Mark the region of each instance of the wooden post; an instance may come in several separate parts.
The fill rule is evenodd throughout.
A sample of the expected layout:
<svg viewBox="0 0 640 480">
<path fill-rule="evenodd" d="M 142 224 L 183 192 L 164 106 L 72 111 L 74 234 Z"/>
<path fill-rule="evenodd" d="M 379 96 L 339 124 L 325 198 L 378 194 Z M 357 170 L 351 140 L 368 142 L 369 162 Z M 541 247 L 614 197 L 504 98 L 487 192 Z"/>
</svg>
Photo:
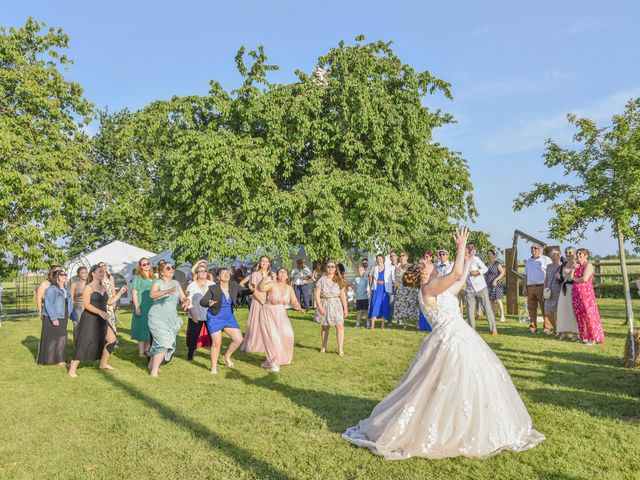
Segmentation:
<svg viewBox="0 0 640 480">
<path fill-rule="evenodd" d="M 518 299 L 519 294 L 518 289 L 519 278 L 512 272 L 511 266 L 514 265 L 514 260 L 517 267 L 517 259 L 513 258 L 517 255 L 517 249 L 513 248 L 507 248 L 505 251 L 506 286 L 507 292 L 507 314 L 512 315 L 518 315 L 519 312 Z"/>
<path fill-rule="evenodd" d="M 595 284 L 598 286 L 602 285 L 602 276 L 601 278 L 602 268 L 600 263 L 600 259 L 595 259 L 594 264 L 594 276 Z"/>
</svg>

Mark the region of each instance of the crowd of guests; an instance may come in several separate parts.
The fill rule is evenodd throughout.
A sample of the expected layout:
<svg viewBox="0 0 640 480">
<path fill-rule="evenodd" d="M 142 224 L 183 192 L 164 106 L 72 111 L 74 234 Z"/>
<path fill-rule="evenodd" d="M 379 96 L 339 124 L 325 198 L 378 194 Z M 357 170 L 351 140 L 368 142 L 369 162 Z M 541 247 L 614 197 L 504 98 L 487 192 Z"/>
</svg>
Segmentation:
<svg viewBox="0 0 640 480">
<path fill-rule="evenodd" d="M 154 271 L 149 258 L 141 258 L 137 264 L 131 288 L 133 307 L 130 336 L 137 344 L 139 357 L 147 357 L 151 377 L 157 377 L 161 365 L 170 361 L 176 349 L 177 334 L 183 323 L 177 309 L 179 303 L 187 318 L 186 339 L 188 360 L 193 360 L 197 348 L 210 347 L 211 374 L 217 374 L 223 332 L 231 340 L 221 360 L 229 368 L 234 368 L 232 357 L 236 350 L 264 353 L 263 367 L 275 373 L 292 362 L 295 336 L 286 310 L 291 307 L 299 311 L 315 308 L 314 319 L 321 327 L 321 353 L 327 353 L 330 329 L 335 326 L 338 355 L 344 356 L 344 322 L 350 310 L 355 312 L 355 327 L 365 325 L 372 330 L 392 326 L 393 322 L 405 329 L 412 323 L 421 331 L 430 331 L 431 327 L 418 308 L 418 290 L 428 279 L 422 277 L 426 264 L 434 263 L 433 251 L 428 250 L 412 265 L 406 252 L 392 252 L 388 257 L 378 254 L 372 267 L 364 257 L 351 284 L 347 284 L 344 265 L 332 260 L 309 268 L 300 258 L 291 272 L 281 267 L 274 271 L 270 257 L 262 256 L 251 273 L 244 267 L 218 269 L 213 276 L 205 259 L 192 266 L 192 278 L 185 290 L 174 277 L 175 265 L 161 260 Z M 76 378 L 79 362 L 99 360 L 99 369 L 111 369 L 109 358 L 117 346 L 115 305 L 127 289 L 126 285 L 116 291 L 105 263 L 100 263 L 89 268 L 80 267 L 70 285 L 61 265 L 54 265 L 37 291 L 36 302 L 42 326 L 37 363 L 66 365 L 67 322 L 73 321 L 73 353 L 68 375 Z M 538 308 L 543 316 L 543 333 L 592 345 L 605 341 L 592 283 L 594 271 L 587 249 L 568 247 L 563 258 L 556 247 L 543 256 L 541 245 L 533 244 L 530 258 L 526 261 L 523 293 L 527 298 L 531 334 L 538 331 Z M 487 251 L 487 264 L 477 255 L 475 244 L 466 246 L 470 259 L 466 285 L 460 295 L 460 303 L 466 307 L 467 322 L 475 329 L 478 313 L 485 312 L 491 336 L 498 335 L 496 317 L 505 322 L 503 299 L 505 269 L 493 250 Z M 433 266 L 440 276 L 447 275 L 453 267 L 447 249 L 439 249 Z M 247 325 L 243 335 L 234 313 L 247 297 L 251 298 Z M 408 277 L 419 281 L 406 282 Z"/>
<path fill-rule="evenodd" d="M 529 329 L 532 334 L 538 331 L 538 310 L 543 314 L 543 333 L 547 335 L 555 334 L 558 338 L 582 342 L 587 345 L 593 345 L 604 342 L 604 333 L 597 305 L 593 286 L 594 266 L 589 261 L 590 252 L 585 248 L 566 247 L 563 258 L 558 248 L 552 248 L 547 256 L 543 254 L 541 245 L 534 243 L 531 247 L 531 257 L 525 262 L 525 272 L 522 294 L 527 297 L 527 307 L 530 321 Z"/>
</svg>

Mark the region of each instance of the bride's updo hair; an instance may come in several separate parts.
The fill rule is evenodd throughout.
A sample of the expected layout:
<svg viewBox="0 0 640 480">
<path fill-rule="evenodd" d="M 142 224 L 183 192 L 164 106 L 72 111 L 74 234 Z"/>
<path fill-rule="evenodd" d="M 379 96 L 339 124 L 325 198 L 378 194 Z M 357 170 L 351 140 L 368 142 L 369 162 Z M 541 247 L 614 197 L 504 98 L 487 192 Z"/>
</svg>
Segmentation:
<svg viewBox="0 0 640 480">
<path fill-rule="evenodd" d="M 424 269 L 424 263 L 418 262 L 409 267 L 405 272 L 402 278 L 404 287 L 413 288 L 419 288 L 421 285 L 420 277 Z"/>
</svg>

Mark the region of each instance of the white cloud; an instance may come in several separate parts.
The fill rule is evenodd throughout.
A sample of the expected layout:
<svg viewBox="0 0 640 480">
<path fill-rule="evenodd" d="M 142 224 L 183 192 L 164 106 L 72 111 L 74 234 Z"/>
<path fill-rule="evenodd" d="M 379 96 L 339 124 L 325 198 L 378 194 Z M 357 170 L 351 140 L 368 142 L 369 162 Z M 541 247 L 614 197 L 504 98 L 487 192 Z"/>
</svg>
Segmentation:
<svg viewBox="0 0 640 480">
<path fill-rule="evenodd" d="M 533 92 L 542 91 L 559 82 L 571 78 L 571 76 L 561 71 L 555 71 L 536 79 L 524 78 L 520 78 L 490 82 L 476 85 L 467 89 L 461 89 L 457 95 L 454 91 L 454 98 L 458 99 L 465 98 L 475 98 L 479 97 L 488 98 L 510 96 L 516 96 Z"/>
<path fill-rule="evenodd" d="M 573 109 L 568 112 L 558 112 L 548 116 L 532 119 L 526 122 L 522 122 L 504 129 L 485 142 L 484 148 L 488 153 L 497 154 L 507 154 L 535 150 L 543 150 L 545 139 L 550 138 L 563 145 L 570 142 L 575 129 L 569 124 L 566 117 L 567 113 L 573 113 L 580 117 L 587 117 L 601 124 L 608 122 L 614 114 L 622 112 L 629 98 L 640 96 L 640 88 L 619 91 L 585 108 L 579 108 Z"/>
<path fill-rule="evenodd" d="M 565 31 L 566 35 L 576 35 L 586 33 L 590 33 L 597 32 L 609 29 L 614 28 L 614 26 L 609 24 L 604 23 L 601 19 L 593 18 L 586 18 L 584 17 L 575 19 L 568 25 Z"/>
<path fill-rule="evenodd" d="M 469 38 L 473 38 L 482 36 L 489 33 L 490 29 L 488 25 L 484 24 L 468 32 L 466 36 Z"/>
</svg>

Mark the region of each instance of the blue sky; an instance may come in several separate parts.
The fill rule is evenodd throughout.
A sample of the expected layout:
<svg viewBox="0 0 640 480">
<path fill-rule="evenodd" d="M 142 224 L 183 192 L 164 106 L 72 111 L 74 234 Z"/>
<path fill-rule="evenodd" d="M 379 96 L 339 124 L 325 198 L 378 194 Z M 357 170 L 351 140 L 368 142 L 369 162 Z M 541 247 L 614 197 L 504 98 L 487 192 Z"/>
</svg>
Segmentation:
<svg viewBox="0 0 640 480">
<path fill-rule="evenodd" d="M 568 145 L 572 132 L 566 121 L 566 113 L 573 112 L 606 123 L 613 113 L 620 112 L 629 98 L 640 95 L 640 29 L 636 28 L 640 12 L 640 1 L 556 1 L 518 2 L 352 1 L 294 2 L 152 1 L 66 2 L 1 0 L 0 26 L 19 26 L 29 16 L 63 28 L 71 37 L 69 55 L 76 61 L 67 76 L 81 83 L 87 98 L 99 107 L 138 109 L 153 100 L 188 94 L 207 94 L 209 79 L 216 79 L 229 89 L 239 85 L 233 57 L 239 46 L 264 45 L 271 61 L 282 68 L 271 76 L 272 81 L 292 82 L 296 68 L 310 73 L 318 57 L 341 40 L 350 42 L 361 33 L 371 40 L 393 41 L 396 55 L 419 70 L 426 70 L 453 84 L 454 101 L 438 97 L 426 99 L 427 105 L 440 107 L 454 115 L 459 123 L 439 130 L 435 138 L 452 149 L 461 152 L 469 162 L 479 216 L 474 227 L 489 232 L 494 243 L 503 248 L 509 246 L 515 227 L 545 240 L 549 213 L 544 204 L 514 214 L 511 200 L 535 181 L 562 181 L 560 170 L 547 170 L 540 159 L 548 136 Z M 618 250 L 609 233 L 591 233 L 583 245 L 602 255 Z"/>
</svg>

